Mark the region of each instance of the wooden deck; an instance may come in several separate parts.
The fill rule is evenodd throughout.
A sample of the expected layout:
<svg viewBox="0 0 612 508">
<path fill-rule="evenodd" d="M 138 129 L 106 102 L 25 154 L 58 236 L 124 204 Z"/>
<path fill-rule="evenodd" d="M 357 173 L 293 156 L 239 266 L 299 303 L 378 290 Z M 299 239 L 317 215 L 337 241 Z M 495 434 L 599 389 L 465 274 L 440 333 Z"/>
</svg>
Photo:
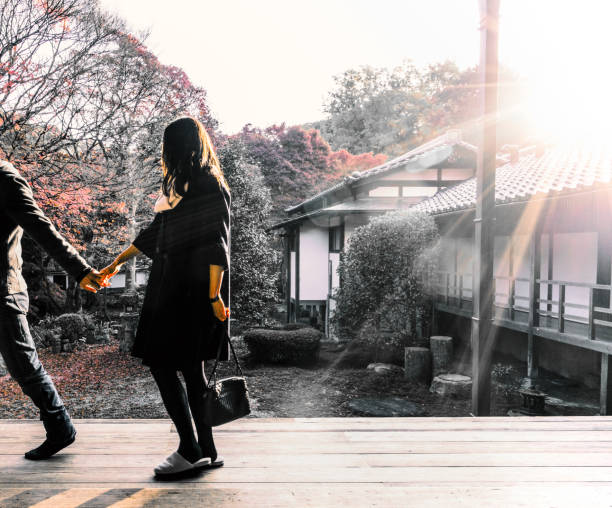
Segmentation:
<svg viewBox="0 0 612 508">
<path fill-rule="evenodd" d="M 535 507 L 544 506 L 612 506 L 612 417 L 543 417 L 535 418 L 381 418 L 247 419 L 222 427 L 216 432 L 218 449 L 226 459 L 226 467 L 181 482 L 159 483 L 152 478 L 152 467 L 176 447 L 177 436 L 167 420 L 78 420 L 78 441 L 55 458 L 40 464 L 26 461 L 21 453 L 43 437 L 42 425 L 35 421 L 0 421 L 0 507 L 38 507 L 243 506 L 247 507 L 374 506 L 386 507 L 515 506 Z"/>
</svg>

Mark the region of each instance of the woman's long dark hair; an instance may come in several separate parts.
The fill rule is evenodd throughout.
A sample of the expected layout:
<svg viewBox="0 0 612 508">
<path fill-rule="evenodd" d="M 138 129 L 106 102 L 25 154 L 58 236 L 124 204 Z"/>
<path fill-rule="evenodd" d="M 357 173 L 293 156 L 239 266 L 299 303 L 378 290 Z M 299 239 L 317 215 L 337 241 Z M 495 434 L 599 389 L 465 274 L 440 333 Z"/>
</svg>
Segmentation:
<svg viewBox="0 0 612 508">
<path fill-rule="evenodd" d="M 186 192 L 185 187 L 197 173 L 202 171 L 207 172 L 216 178 L 220 186 L 225 187 L 229 192 L 229 187 L 225 179 L 217 156 L 209 136 L 202 124 L 197 119 L 190 117 L 183 117 L 174 121 L 167 126 L 164 132 L 162 154 L 162 165 L 164 172 L 162 187 L 162 191 L 165 196 L 170 197 L 172 191 L 175 195 L 184 196 Z"/>
</svg>

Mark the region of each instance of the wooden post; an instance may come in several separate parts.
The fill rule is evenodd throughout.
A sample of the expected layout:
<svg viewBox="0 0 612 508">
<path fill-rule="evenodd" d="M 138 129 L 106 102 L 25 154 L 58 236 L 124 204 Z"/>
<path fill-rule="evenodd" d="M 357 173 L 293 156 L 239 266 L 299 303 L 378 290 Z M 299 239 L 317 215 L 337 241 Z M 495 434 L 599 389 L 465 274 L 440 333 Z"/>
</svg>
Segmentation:
<svg viewBox="0 0 612 508">
<path fill-rule="evenodd" d="M 538 360 L 534 333 L 534 328 L 539 326 L 539 311 L 540 285 L 538 281 L 541 275 L 541 229 L 539 219 L 531 238 L 530 253 L 529 295 L 529 313 L 528 318 L 527 349 L 527 375 L 530 386 L 533 386 L 535 380 L 538 376 Z"/>
<path fill-rule="evenodd" d="M 564 318 L 565 298 L 566 288 L 565 284 L 559 284 L 559 288 L 558 311 L 558 333 L 564 333 L 565 325 Z"/>
<path fill-rule="evenodd" d="M 285 286 L 286 294 L 286 311 L 287 309 L 286 321 L 287 323 L 291 322 L 291 279 L 292 275 L 291 266 L 291 246 L 292 240 L 291 231 L 286 231 L 285 238 L 285 250 L 286 270 L 287 278 Z"/>
<path fill-rule="evenodd" d="M 603 224 L 598 224 L 597 259 L 597 266 L 596 283 L 602 285 L 610 285 L 612 281 L 612 233 L 607 222 L 610 211 L 607 200 L 602 214 Z M 610 290 L 604 289 L 591 290 L 590 298 L 589 321 L 589 338 L 594 339 L 596 335 L 596 331 L 593 321 L 596 317 L 594 312 L 593 307 L 602 307 L 608 309 L 610 308 L 611 298 Z M 609 320 L 611 315 L 606 315 L 601 318 L 599 314 L 596 319 L 602 319 Z"/>
<path fill-rule="evenodd" d="M 601 375 L 600 398 L 600 415 L 608 415 L 612 414 L 612 378 L 609 366 L 609 355 L 605 353 L 601 353 Z"/>
<path fill-rule="evenodd" d="M 445 305 L 449 306 L 449 302 L 450 282 L 450 273 L 446 272 L 445 275 Z"/>
<path fill-rule="evenodd" d="M 481 141 L 479 145 L 476 175 L 475 253 L 475 275 L 472 324 L 472 366 L 473 374 L 472 397 L 472 411 L 475 416 L 490 415 L 491 409 L 491 364 L 495 341 L 492 324 L 493 314 L 493 261 L 495 198 L 496 140 L 497 94 L 498 68 L 498 22 L 499 0 L 480 0 L 481 22 L 480 26 L 481 34 L 480 70 L 482 78 L 481 100 L 482 122 Z"/>
<path fill-rule="evenodd" d="M 514 268 L 514 262 L 513 258 L 514 254 L 513 247 L 513 238 L 514 237 L 510 236 L 508 249 L 509 253 L 508 270 L 509 274 L 508 289 L 508 303 L 509 307 L 508 312 L 508 317 L 510 321 L 514 321 L 514 306 L 515 298 L 514 300 L 515 291 Z"/>
<path fill-rule="evenodd" d="M 592 340 L 595 339 L 594 315 L 594 292 L 595 290 L 592 286 L 589 290 L 588 318 L 588 338 Z"/>
<path fill-rule="evenodd" d="M 295 231 L 295 250 L 296 248 L 295 260 L 295 322 L 299 322 L 300 314 L 300 278 L 301 274 L 300 265 L 300 227 L 298 226 Z"/>
<path fill-rule="evenodd" d="M 548 257 L 547 276 L 547 280 L 554 280 L 553 268 L 554 260 L 553 253 L 554 255 L 554 232 L 551 230 L 548 234 Z M 549 303 L 547 303 L 547 310 L 549 313 L 552 312 L 552 304 L 551 302 L 553 298 L 553 288 L 552 284 L 547 284 L 547 299 Z"/>
</svg>

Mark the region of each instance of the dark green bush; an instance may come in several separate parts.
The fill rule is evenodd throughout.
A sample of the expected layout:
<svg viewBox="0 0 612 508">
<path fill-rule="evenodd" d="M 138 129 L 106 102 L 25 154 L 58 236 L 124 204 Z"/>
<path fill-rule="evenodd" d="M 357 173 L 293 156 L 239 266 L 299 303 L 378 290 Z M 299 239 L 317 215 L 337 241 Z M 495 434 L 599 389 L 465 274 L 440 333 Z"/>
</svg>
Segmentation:
<svg viewBox="0 0 612 508">
<path fill-rule="evenodd" d="M 408 344 L 416 335 L 417 323 L 426 326 L 431 308 L 425 289 L 425 281 L 437 267 L 437 254 L 438 232 L 433 218 L 425 214 L 404 209 L 371 219 L 367 225 L 357 228 L 351 236 L 340 261 L 338 271 L 342 282 L 335 295 L 337 304 L 332 320 L 335 332 L 341 340 L 351 340 L 356 338 L 378 342 L 381 330 L 390 332 L 393 336 Z"/>
<path fill-rule="evenodd" d="M 243 337 L 249 351 L 251 360 L 258 362 L 266 363 L 300 365 L 312 365 L 318 360 L 322 333 L 312 328 L 303 328 L 292 330 L 280 330 L 260 328 L 253 328 L 245 332 Z"/>
<path fill-rule="evenodd" d="M 340 368 L 365 368 L 369 364 L 374 362 L 385 363 L 403 366 L 404 362 L 404 347 L 391 337 L 384 337 L 375 342 L 370 340 L 356 339 L 349 341 L 341 354 L 336 365 Z"/>
<path fill-rule="evenodd" d="M 219 150 L 222 167 L 229 184 L 232 195 L 231 220 L 232 224 L 231 241 L 231 308 L 232 316 L 236 321 L 236 333 L 240 333 L 245 327 L 267 325 L 266 320 L 272 306 L 278 296 L 276 289 L 279 272 L 279 254 L 272 246 L 273 234 L 265 229 L 270 217 L 271 207 L 270 192 L 265 184 L 259 167 L 249 162 L 243 145 L 236 139 L 230 138 L 225 140 Z"/>
<path fill-rule="evenodd" d="M 56 317 L 48 316 L 37 324 L 31 327 L 33 337 L 38 347 L 47 347 L 51 345 L 53 340 L 57 338 L 65 342 L 76 343 L 81 339 L 92 342 L 96 331 L 96 324 L 92 315 L 83 313 L 68 313 Z"/>
<path fill-rule="evenodd" d="M 268 327 L 268 329 L 279 330 L 297 330 L 307 328 L 312 328 L 308 325 L 304 323 L 285 323 L 283 324 L 275 325 Z"/>
</svg>

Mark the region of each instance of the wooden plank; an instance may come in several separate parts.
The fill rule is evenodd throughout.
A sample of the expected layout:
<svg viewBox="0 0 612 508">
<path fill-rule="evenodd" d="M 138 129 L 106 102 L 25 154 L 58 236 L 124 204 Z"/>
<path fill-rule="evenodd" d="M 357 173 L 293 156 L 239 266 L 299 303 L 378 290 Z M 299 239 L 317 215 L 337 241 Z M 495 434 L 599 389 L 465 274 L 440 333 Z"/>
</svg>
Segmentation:
<svg viewBox="0 0 612 508">
<path fill-rule="evenodd" d="M 448 453 L 546 453 L 553 449 L 560 453 L 612 453 L 612 442 L 582 441 L 577 437 L 572 441 L 457 441 L 453 442 L 435 441 L 409 442 L 395 443 L 390 441 L 376 442 L 311 443 L 268 443 L 260 445 L 249 440 L 216 440 L 217 447 L 221 454 L 234 450 L 239 449 L 245 454 L 255 455 L 264 452 L 272 455 L 277 454 L 375 454 Z M 123 460 L 128 456 L 138 454 L 149 455 L 160 459 L 176 449 L 177 441 L 171 445 L 156 445 L 139 443 L 112 445 L 91 445 L 78 447 L 74 445 L 60 453 L 58 457 L 64 457 L 70 455 L 107 455 L 119 457 Z M 22 457 L 24 452 L 29 447 L 19 444 L 2 445 L 0 455 Z"/>
<path fill-rule="evenodd" d="M 401 467 L 526 467 L 539 467 L 543 466 L 558 467 L 593 467 L 598 466 L 607 467 L 612 466 L 612 449 L 606 452 L 594 453 L 587 452 L 561 453 L 555 451 L 535 453 L 518 453 L 511 451 L 507 453 L 472 453 L 468 452 L 462 453 L 371 453 L 367 454 L 355 453 L 332 454 L 306 453 L 287 454 L 267 453 L 264 449 L 257 453 L 250 449 L 248 454 L 233 454 L 224 453 L 225 467 L 231 469 L 252 468 L 342 468 Z M 44 467 L 45 471 L 68 471 L 72 469 L 116 470 L 120 468 L 133 469 L 151 468 L 161 461 L 167 454 L 163 451 L 158 451 L 157 455 L 133 454 L 128 456 L 104 455 L 61 455 L 61 458 L 46 463 Z M 2 464 L 5 469 L 18 469 L 21 473 L 41 472 L 41 465 L 24 461 L 23 456 L 13 455 L 3 456 Z"/>
<path fill-rule="evenodd" d="M 548 328 L 538 327 L 534 329 L 534 335 L 558 342 L 599 352 L 604 352 L 608 354 L 612 354 L 612 343 L 599 340 L 589 340 L 584 336 L 567 333 L 559 333 L 555 330 Z"/>
<path fill-rule="evenodd" d="M 151 468 L 176 447 L 177 437 L 167 420 L 155 420 L 145 424 L 126 421 L 76 421 L 80 439 L 53 460 L 41 463 L 26 461 L 21 454 L 30 440 L 44 435 L 40 422 L 0 421 L 0 448 L 2 471 L 0 478 L 0 506 L 79 506 L 83 507 L 114 506 L 312 506 L 405 506 L 410 499 L 418 506 L 458 506 L 458 500 L 466 506 L 511 506 L 518 499 L 523 506 L 560 506 L 581 506 L 586 498 L 593 507 L 612 499 L 612 417 L 470 418 L 393 418 L 389 419 L 341 418 L 242 420 L 216 431 L 217 446 L 226 459 L 226 466 L 183 481 L 160 484 L 154 480 Z"/>
<path fill-rule="evenodd" d="M 282 421 L 265 423 L 255 420 L 249 423 L 215 429 L 214 436 L 227 438 L 241 437 L 245 432 L 252 436 L 259 433 L 290 433 L 296 435 L 300 433 L 326 433 L 356 431 L 366 432 L 456 430 L 501 430 L 512 432 L 523 430 L 537 431 L 564 430 L 612 430 L 612 420 L 608 417 L 559 417 L 540 417 L 536 418 L 522 417 L 512 419 L 496 418 L 483 419 L 471 418 L 440 419 L 436 418 L 408 418 L 402 419 L 382 418 L 374 423 L 363 421 L 353 421 L 348 418 L 343 421 L 332 421 L 313 424 L 304 422 L 286 423 Z M 131 426 L 122 424 L 108 425 L 83 424 L 75 421 L 78 431 L 77 442 L 92 437 L 102 439 L 112 439 L 133 442 L 162 439 L 172 443 L 176 438 L 175 432 L 171 431 L 170 425 L 164 425 L 155 432 L 143 431 L 131 432 Z M 43 425 L 15 424 L 2 423 L 0 427 L 0 442 L 28 442 L 44 437 Z"/>
<path fill-rule="evenodd" d="M 222 468 L 205 472 L 196 477 L 183 479 L 181 483 L 213 484 L 219 482 L 240 484 L 245 483 L 351 483 L 362 484 L 393 483 L 397 482 L 413 484 L 426 483 L 463 483 L 472 484 L 516 482 L 532 483 L 537 482 L 564 482 L 568 481 L 585 483 L 602 482 L 610 482 L 612 477 L 612 467 L 413 467 L 345 468 L 322 468 L 305 469 L 298 466 L 294 468 Z M 7 486 L 17 484 L 21 486 L 63 483 L 87 484 L 95 482 L 99 484 L 121 485 L 135 482 L 156 484 L 151 467 L 101 470 L 88 469 L 84 470 L 56 471 L 41 470 L 24 475 L 17 471 L 3 471 L 1 485 Z"/>
<path fill-rule="evenodd" d="M 64 490 L 55 495 L 49 497 L 42 501 L 30 506 L 30 508 L 76 508 L 93 499 L 101 495 L 108 490 L 104 488 L 79 488 L 77 489 L 70 489 Z"/>
<path fill-rule="evenodd" d="M 553 449 L 560 453 L 609 453 L 612 449 L 612 441 L 582 440 L 577 435 L 574 440 L 554 441 L 541 441 L 537 439 L 528 441 L 499 440 L 495 441 L 407 441 L 395 443 L 391 441 L 349 442 L 315 442 L 311 443 L 297 442 L 270 442 L 259 445 L 251 440 L 216 440 L 217 447 L 221 454 L 239 449 L 245 454 L 258 455 L 264 452 L 272 455 L 288 453 L 301 454 L 395 454 L 418 453 L 538 453 L 549 452 Z M 175 450 L 178 442 L 166 445 L 147 443 L 115 444 L 105 446 L 100 444 L 72 446 L 62 452 L 60 456 L 77 455 L 109 455 L 118 457 L 137 454 L 150 455 L 161 458 Z M 8 444 L 3 446 L 1 455 L 22 457 L 27 447 L 21 444 Z"/>
<path fill-rule="evenodd" d="M 612 442 L 612 433 L 608 430 L 594 430 L 586 431 L 582 429 L 570 430 L 530 430 L 520 429 L 511 431 L 500 429 L 455 429 L 453 430 L 394 430 L 381 432 L 361 431 L 297 432 L 272 433 L 250 432 L 245 431 L 217 436 L 216 440 L 223 443 L 247 443 L 251 441 L 259 446 L 270 446 L 287 444 L 298 445 L 305 443 L 311 445 L 317 444 L 366 443 L 370 442 L 409 443 L 423 441 L 459 442 L 536 441 L 544 442 L 583 441 Z M 80 437 L 70 449 L 79 449 L 89 446 L 107 447 L 112 446 L 157 446 L 171 445 L 177 442 L 178 437 L 160 440 L 153 436 L 127 436 L 123 437 L 86 435 Z M 3 447 L 15 444 L 31 444 L 31 439 L 20 436 L 13 439 L 4 436 L 0 441 Z"/>
<path fill-rule="evenodd" d="M 367 485 L 318 485 L 282 484 L 266 486 L 256 485 L 242 486 L 216 484 L 205 489 L 186 488 L 179 484 L 181 488 L 146 488 L 145 492 L 152 490 L 158 491 L 156 499 L 148 502 L 146 507 L 168 506 L 279 507 L 325 507 L 368 506 L 377 507 L 404 506 L 435 507 L 444 506 L 467 507 L 482 506 L 563 507 L 581 506 L 586 498 L 590 507 L 609 507 L 612 488 L 609 484 L 598 486 L 574 484 L 570 485 L 552 484 L 538 486 L 526 485 L 465 486 L 448 484 L 436 485 L 413 485 L 399 484 L 382 487 Z M 84 506 L 108 506 L 99 504 L 88 504 Z"/>
<path fill-rule="evenodd" d="M 128 497 L 111 505 L 110 508 L 133 508 L 140 507 L 145 505 L 150 506 L 157 501 L 161 502 L 167 491 L 159 489 L 141 489 Z"/>
</svg>

